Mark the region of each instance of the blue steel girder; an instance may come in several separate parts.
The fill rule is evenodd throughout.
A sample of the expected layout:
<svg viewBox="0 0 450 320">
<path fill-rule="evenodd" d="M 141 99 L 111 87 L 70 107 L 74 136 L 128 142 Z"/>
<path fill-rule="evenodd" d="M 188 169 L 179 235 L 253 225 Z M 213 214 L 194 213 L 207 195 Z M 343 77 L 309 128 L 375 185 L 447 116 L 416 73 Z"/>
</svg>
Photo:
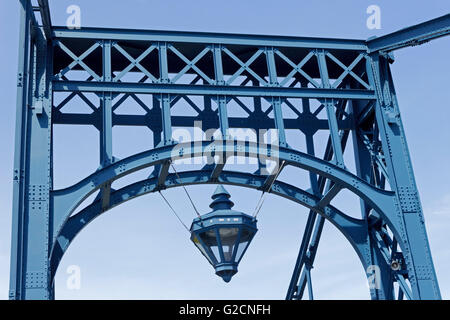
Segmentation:
<svg viewBox="0 0 450 320">
<path fill-rule="evenodd" d="M 164 42 L 154 32 L 143 32 L 155 38 L 137 37 L 132 40 L 123 38 L 112 30 L 104 29 L 101 40 L 80 39 L 75 35 L 80 32 L 89 35 L 89 29 L 55 32 L 55 55 L 57 62 L 55 66 L 54 91 L 110 92 L 119 93 L 223 96 L 231 97 L 242 96 L 257 96 L 271 98 L 300 98 L 304 97 L 338 99 L 374 99 L 374 92 L 368 84 L 364 61 L 368 57 L 364 47 L 352 47 L 353 41 L 344 41 L 324 47 L 325 40 L 315 46 L 307 47 L 315 42 L 310 39 L 292 38 L 290 43 L 275 41 L 269 37 L 248 36 L 246 44 L 236 40 L 241 36 L 231 35 L 225 36 L 216 35 L 216 39 L 209 42 L 199 43 L 198 39 L 205 39 L 202 33 L 188 33 L 180 38 L 176 32 L 164 32 L 166 37 Z M 321 85 L 317 65 L 316 50 L 323 52 L 329 61 L 327 68 L 329 79 L 335 79 L 331 86 Z M 89 81 L 71 81 L 61 77 L 71 70 L 82 71 L 93 78 Z M 98 53 L 100 43 L 106 41 L 112 41 L 111 61 L 104 61 Z M 110 81 L 98 81 L 101 70 L 98 66 L 106 63 L 115 75 Z M 141 74 L 147 78 L 143 81 L 129 80 L 125 82 L 121 81 L 124 76 L 131 72 Z M 352 79 L 356 79 L 362 88 L 343 87 Z M 199 83 L 185 79 L 189 74 L 198 76 Z M 306 84 L 301 87 L 298 83 L 299 79 L 306 80 Z M 247 79 L 254 80 L 252 86 L 248 85 Z"/>
<path fill-rule="evenodd" d="M 38 0 L 40 15 L 41 15 L 42 27 L 47 41 L 51 41 L 52 37 L 52 24 L 50 14 L 50 10 L 48 2 L 48 0 Z"/>
<path fill-rule="evenodd" d="M 41 32 L 35 28 L 36 24 L 32 16 L 32 9 L 30 1 L 21 1 L 20 16 L 23 24 L 20 31 L 21 49 L 19 53 L 19 66 L 17 88 L 16 139 L 14 162 L 13 193 L 13 228 L 11 244 L 11 265 L 9 298 L 14 299 L 53 299 L 53 288 L 48 279 L 50 273 L 48 257 L 51 246 L 49 235 L 51 234 L 50 221 L 51 217 L 50 200 L 50 191 L 52 187 L 51 133 L 52 95 L 51 79 L 52 75 L 52 48 Z"/>
<path fill-rule="evenodd" d="M 293 274 L 288 289 L 286 297 L 287 300 L 298 300 L 302 298 L 304 289 L 308 280 L 309 298 L 312 300 L 311 275 L 310 269 L 312 268 L 325 221 L 323 217 L 317 216 L 317 212 L 310 210 L 304 232 Z M 314 194 L 318 194 L 322 195 L 324 191 L 328 191 L 331 185 L 326 183 L 329 181 L 322 176 L 318 176 L 310 172 L 310 180 L 311 190 Z M 331 135 L 329 136 L 323 159 L 330 162 L 333 158 L 334 150 Z M 341 130 L 339 139 L 341 144 L 340 150 L 344 151 L 346 147 L 349 134 L 349 130 Z M 311 156 L 315 156 L 315 150 L 312 135 L 306 135 L 307 147 L 307 151 Z M 339 107 L 336 111 L 336 119 L 340 120 L 344 117 L 345 107 Z M 309 101 L 304 101 L 304 104 L 309 111 Z"/>
<path fill-rule="evenodd" d="M 112 29 L 114 28 L 93 28 L 85 27 L 81 29 L 75 29 L 71 30 L 64 27 L 53 26 L 53 38 L 82 39 L 92 39 L 90 40 L 104 39 L 122 41 L 137 41 L 184 42 L 201 44 L 210 43 L 219 43 L 225 45 L 237 45 L 267 47 L 291 47 L 348 50 L 363 51 L 367 49 L 365 40 L 359 40 L 327 38 L 276 36 L 241 34 L 193 32 L 154 30 Z"/>
<path fill-rule="evenodd" d="M 394 236 L 408 249 L 402 251 L 408 267 L 408 278 L 411 284 L 413 297 L 422 297 L 426 299 L 440 299 L 441 297 L 433 264 L 424 222 L 424 218 L 407 145 L 391 73 L 388 60 L 379 54 L 374 54 L 370 63 L 369 77 L 371 82 L 375 87 L 378 95 L 375 118 L 377 123 L 389 177 L 389 182 L 391 189 L 396 191 L 396 210 L 401 234 Z"/>
<path fill-rule="evenodd" d="M 354 90 L 324 89 L 298 88 L 265 87 L 261 88 L 257 87 L 218 87 L 206 85 L 190 85 L 180 84 L 176 85 L 170 84 L 158 84 L 110 83 L 105 82 L 97 83 L 82 81 L 54 81 L 54 92 L 89 92 L 100 93 L 105 92 L 124 93 L 147 94 L 189 95 L 210 96 L 218 96 L 223 95 L 227 96 L 250 97 L 260 96 L 265 97 L 296 98 L 331 99 L 337 100 L 344 99 L 349 99 L 374 100 L 375 96 L 373 90 L 352 89 Z"/>
<path fill-rule="evenodd" d="M 28 102 L 29 95 L 30 75 L 29 71 L 30 67 L 30 60 L 32 47 L 29 40 L 31 31 L 29 27 L 29 23 L 31 16 L 30 3 L 24 0 L 21 4 L 20 16 L 21 22 L 19 34 L 19 42 L 21 45 L 18 58 L 18 81 L 16 116 L 14 166 L 13 187 L 13 206 L 12 227 L 11 252 L 10 281 L 9 299 L 15 299 L 24 298 L 20 292 L 24 285 L 23 275 L 21 271 L 24 263 L 24 246 L 21 240 L 24 236 L 22 225 L 24 220 L 25 196 L 26 184 L 24 180 L 26 163 L 23 154 L 25 153 L 26 143 L 28 116 L 28 108 L 24 108 Z"/>
<path fill-rule="evenodd" d="M 150 42 L 146 41 L 130 42 L 122 42 L 120 47 L 117 40 L 103 40 L 89 41 L 82 47 L 77 41 L 75 46 L 71 45 L 74 38 L 70 35 L 63 35 L 67 38 L 58 38 L 54 40 L 56 57 L 65 62 L 55 66 L 54 92 L 71 92 L 70 96 L 66 98 L 55 108 L 54 123 L 61 124 L 92 124 L 99 128 L 102 120 L 100 114 L 97 110 L 89 114 L 75 114 L 65 113 L 60 109 L 77 95 L 86 101 L 83 92 L 95 92 L 98 96 L 111 92 L 113 97 L 124 94 L 114 105 L 113 111 L 130 96 L 144 106 L 136 94 L 151 94 L 162 102 L 163 108 L 165 135 L 170 137 L 169 118 L 172 126 L 192 126 L 195 121 L 203 121 L 206 128 L 220 127 L 224 136 L 228 128 L 241 128 L 247 126 L 249 119 L 263 129 L 275 128 L 279 131 L 281 145 L 285 144 L 284 129 L 299 129 L 313 131 L 327 129 L 330 121 L 299 112 L 293 100 L 309 98 L 327 100 L 327 111 L 331 111 L 333 103 L 349 99 L 375 99 L 374 91 L 366 84 L 364 59 L 368 57 L 363 51 L 359 52 L 348 51 L 344 54 L 341 46 L 331 46 L 333 53 L 326 51 L 328 59 L 323 67 L 328 75 L 326 82 L 332 77 L 336 80 L 330 85 L 319 84 L 325 80 L 312 77 L 320 77 L 317 66 L 317 49 L 305 49 L 299 39 L 296 43 L 296 47 L 267 47 L 276 43 L 267 39 L 261 42 L 262 47 L 237 46 L 232 38 L 229 43 L 235 45 L 231 49 L 222 44 L 199 44 L 193 41 L 186 43 Z M 137 125 L 146 126 L 157 132 L 160 125 L 158 116 L 154 116 L 153 111 L 147 108 L 145 115 L 119 115 L 113 112 L 112 117 L 113 125 Z M 163 99 L 170 100 L 170 108 L 182 98 L 198 113 L 198 117 L 178 116 L 169 117 L 169 107 Z M 272 105 L 263 113 L 249 110 L 239 99 L 243 97 L 263 97 Z M 204 111 L 188 97 L 200 95 L 217 102 L 220 110 L 218 120 L 211 117 L 211 110 L 204 105 Z M 248 117 L 227 117 L 226 104 L 231 100 L 236 101 L 242 109 L 248 113 Z M 112 48 L 120 48 L 117 52 L 109 50 L 110 59 L 106 62 L 98 52 L 105 41 L 111 41 Z M 109 81 L 100 78 L 101 71 L 87 65 L 100 64 L 117 74 Z M 67 73 L 75 68 L 86 73 L 87 81 L 69 81 Z M 122 82 L 120 78 L 133 71 L 143 75 L 138 81 Z M 284 119 L 282 112 L 284 106 L 288 107 L 298 115 L 298 119 Z M 348 117 L 336 123 L 340 129 L 350 129 Z M 353 88 L 347 84 L 352 78 L 363 84 L 362 88 Z M 180 78 L 186 75 L 188 71 L 192 71 L 195 78 L 180 83 Z M 210 60 L 200 61 L 207 53 L 211 53 Z M 265 74 L 263 63 L 267 65 L 267 74 Z M 268 116 L 274 110 L 274 119 Z M 145 62 L 141 61 L 144 57 L 149 59 Z M 168 57 L 169 51 L 175 53 Z M 83 62 L 90 59 L 91 63 Z"/>
<path fill-rule="evenodd" d="M 410 27 L 408 27 L 381 37 L 372 39 L 367 41 L 368 50 L 371 54 L 376 52 L 385 53 L 407 47 L 420 45 L 435 39 L 446 36 L 450 34 L 450 14 L 445 15 Z"/>
<path fill-rule="evenodd" d="M 354 157 L 358 176 L 362 178 L 366 181 L 380 188 L 384 188 L 380 175 L 384 174 L 388 178 L 384 163 L 380 160 L 381 154 L 376 150 L 378 135 L 376 128 L 372 128 L 367 134 L 361 134 L 361 129 L 353 130 L 353 138 L 354 148 L 356 151 Z M 370 257 L 372 265 L 378 266 L 381 274 L 383 275 L 380 280 L 378 289 L 371 287 L 371 293 L 372 299 L 394 299 L 393 290 L 394 286 L 390 260 L 388 263 L 384 258 L 381 251 L 375 243 L 373 238 L 370 238 L 370 247 L 371 253 Z M 371 207 L 365 201 L 360 202 L 362 216 L 369 226 L 372 231 L 374 227 L 370 220 Z M 356 102 L 352 104 L 353 113 L 358 113 L 366 108 L 363 104 Z M 366 136 L 372 135 L 371 140 Z M 358 117 L 355 121 L 361 121 Z M 403 278 L 396 281 L 399 283 Z M 374 122 L 372 126 L 376 125 Z"/>
</svg>

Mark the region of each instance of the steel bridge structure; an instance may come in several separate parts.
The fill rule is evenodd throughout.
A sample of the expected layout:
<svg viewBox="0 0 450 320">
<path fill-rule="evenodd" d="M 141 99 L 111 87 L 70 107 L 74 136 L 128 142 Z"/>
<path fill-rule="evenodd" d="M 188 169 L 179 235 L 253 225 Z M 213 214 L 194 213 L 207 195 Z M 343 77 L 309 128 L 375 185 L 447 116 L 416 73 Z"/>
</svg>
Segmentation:
<svg viewBox="0 0 450 320">
<path fill-rule="evenodd" d="M 370 281 L 379 272 L 377 285 L 370 287 L 371 299 L 441 299 L 440 291 L 434 268 L 421 207 L 390 69 L 394 50 L 423 43 L 450 34 L 450 14 L 445 16 L 372 40 L 357 40 L 299 37 L 89 28 L 74 29 L 52 26 L 48 0 L 38 0 L 36 5 L 27 0 L 19 0 L 21 12 L 16 131 L 13 186 L 13 215 L 9 299 L 54 299 L 54 277 L 60 261 L 72 241 L 89 222 L 110 209 L 137 197 L 164 189 L 196 184 L 225 184 L 251 188 L 283 197 L 309 208 L 309 215 L 286 299 L 301 299 L 306 289 L 313 298 L 311 272 L 325 221 L 334 225 L 351 243 Z M 222 154 L 237 152 L 244 157 L 261 159 L 271 154 L 272 146 L 261 142 L 237 141 L 228 137 L 230 128 L 277 131 L 278 137 L 278 157 L 284 168 L 290 167 L 309 172 L 310 189 L 305 190 L 282 181 L 274 173 L 225 171 L 226 160 L 195 170 L 172 173 L 169 169 L 176 157 L 202 157 L 205 153 Z M 72 186 L 58 190 L 53 188 L 53 125 L 83 125 L 98 128 L 100 147 L 99 169 Z M 153 131 L 154 148 L 123 159 L 115 158 L 112 146 L 112 126 L 141 126 Z M 223 139 L 179 143 L 172 139 L 172 129 L 178 127 L 192 128 L 197 121 L 201 121 L 203 129 L 220 129 Z M 358 220 L 333 206 L 332 201 L 344 188 L 360 197 L 361 214 Z M 149 178 L 116 190 L 110 187 L 113 182 L 133 172 L 153 167 L 155 172 Z M 288 129 L 302 133 L 307 148 L 300 150 L 289 145 L 286 136 Z M 142 107 L 141 114 L 126 114 L 115 112 L 119 106 L 131 99 Z M 89 112 L 67 113 L 63 107 L 76 97 L 90 108 Z M 315 139 L 318 131 L 326 131 L 328 139 L 324 155 L 315 152 Z M 343 157 L 350 137 L 356 170 L 348 169 Z M 171 107 L 184 102 L 186 114 L 172 114 Z M 242 116 L 231 116 L 227 110 L 232 103 L 241 109 Z M 81 210 L 79 205 L 96 191 L 100 195 Z M 144 102 L 143 96 L 150 97 L 151 104 Z M 295 117 L 285 117 L 286 112 L 294 113 Z M 257 161 L 262 170 L 264 161 Z"/>
</svg>

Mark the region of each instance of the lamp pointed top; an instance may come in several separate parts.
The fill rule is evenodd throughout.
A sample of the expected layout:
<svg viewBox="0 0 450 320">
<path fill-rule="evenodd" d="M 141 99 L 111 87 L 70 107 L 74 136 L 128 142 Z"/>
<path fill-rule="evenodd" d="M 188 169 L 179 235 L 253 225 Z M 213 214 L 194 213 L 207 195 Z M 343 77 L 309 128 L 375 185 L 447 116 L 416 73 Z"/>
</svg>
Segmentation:
<svg viewBox="0 0 450 320">
<path fill-rule="evenodd" d="M 210 205 L 210 207 L 214 210 L 227 209 L 231 209 L 234 205 L 234 203 L 230 200 L 229 200 L 231 196 L 228 192 L 223 186 L 224 185 L 218 185 L 215 191 L 212 196 L 213 201 Z"/>
<path fill-rule="evenodd" d="M 224 195 L 228 197 L 226 198 L 230 198 L 231 196 L 228 192 L 224 187 L 223 185 L 218 185 L 213 195 L 212 194 L 212 199 L 216 198 L 221 195 Z"/>
</svg>

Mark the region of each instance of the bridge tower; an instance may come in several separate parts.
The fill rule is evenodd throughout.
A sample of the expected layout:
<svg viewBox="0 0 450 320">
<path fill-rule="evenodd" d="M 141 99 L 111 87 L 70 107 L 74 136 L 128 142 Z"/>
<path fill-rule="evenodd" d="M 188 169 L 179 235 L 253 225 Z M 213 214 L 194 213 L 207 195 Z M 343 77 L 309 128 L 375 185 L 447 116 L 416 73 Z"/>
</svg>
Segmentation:
<svg viewBox="0 0 450 320">
<path fill-rule="evenodd" d="M 29 0 L 19 0 L 21 11 L 16 131 L 13 185 L 13 216 L 9 299 L 54 299 L 54 275 L 62 256 L 72 241 L 89 222 L 110 209 L 136 197 L 163 189 L 195 184 L 212 184 L 233 185 L 256 189 L 289 199 L 309 209 L 307 223 L 286 299 L 301 299 L 306 288 L 312 298 L 311 270 L 325 222 L 333 224 L 353 246 L 368 277 L 372 299 L 441 299 L 422 212 L 389 64 L 393 62 L 391 51 L 431 40 L 449 34 L 450 14 L 373 40 L 358 40 L 252 35 L 86 28 L 74 29 L 52 26 L 47 0 L 38 0 L 39 6 L 33 6 Z M 88 125 L 98 129 L 100 145 L 99 169 L 68 188 L 58 190 L 53 187 L 52 125 Z M 310 187 L 307 191 L 279 180 L 277 173 L 264 171 L 264 161 L 258 161 L 260 169 L 253 173 L 224 170 L 228 155 L 233 153 L 262 160 L 275 154 L 281 171 L 288 166 L 309 172 Z M 112 148 L 112 126 L 144 126 L 153 132 L 154 146 L 151 150 L 122 159 L 115 158 Z M 202 122 L 203 130 L 219 129 L 223 139 L 179 143 L 172 139 L 172 127 L 192 127 L 198 121 Z M 278 141 L 276 147 L 259 139 L 255 142 L 233 140 L 228 134 L 230 127 L 277 131 Z M 221 156 L 222 162 L 215 162 L 199 170 L 171 173 L 169 169 L 174 160 L 183 157 L 201 157 L 207 153 Z M 360 197 L 361 215 L 356 219 L 332 206 L 332 201 L 344 188 Z M 114 181 L 131 173 L 154 166 L 154 174 L 147 179 L 116 190 L 110 187 Z M 296 130 L 302 133 L 306 142 L 306 150 L 298 150 L 287 143 L 286 130 Z M 73 98 L 80 98 L 92 111 L 87 113 L 65 113 L 63 107 Z M 116 109 L 128 99 L 132 99 L 142 107 L 144 114 L 117 114 Z M 353 142 L 352 150 L 357 172 L 351 172 L 343 161 L 349 136 Z M 324 154 L 317 154 L 314 144 L 318 131 L 326 131 L 328 139 Z M 173 115 L 170 108 L 178 102 L 184 102 L 189 111 L 184 115 Z M 245 116 L 228 116 L 229 104 L 239 105 Z M 76 208 L 95 191 L 100 195 L 84 209 Z M 85 74 L 83 79 L 71 77 L 73 71 Z M 142 101 L 140 95 L 151 97 L 151 104 Z M 62 94 L 67 97 L 57 104 L 55 97 Z M 295 117 L 285 117 L 287 111 L 295 113 Z M 94 94 L 96 101 L 86 97 Z"/>
</svg>

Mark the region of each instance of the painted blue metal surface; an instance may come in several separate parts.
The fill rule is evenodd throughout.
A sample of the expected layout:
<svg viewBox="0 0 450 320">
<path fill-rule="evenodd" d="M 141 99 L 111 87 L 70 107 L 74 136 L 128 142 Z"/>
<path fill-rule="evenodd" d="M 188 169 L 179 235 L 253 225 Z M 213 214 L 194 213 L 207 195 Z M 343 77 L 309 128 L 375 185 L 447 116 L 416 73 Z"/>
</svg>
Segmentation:
<svg viewBox="0 0 450 320">
<path fill-rule="evenodd" d="M 381 52 L 385 53 L 406 47 L 420 45 L 427 42 L 450 34 L 450 14 L 446 14 L 446 15 L 398 31 L 385 36 L 373 39 L 368 41 L 367 44 L 369 52 Z"/>
<path fill-rule="evenodd" d="M 39 11 L 41 16 L 42 26 L 43 31 L 47 41 L 50 41 L 52 37 L 52 24 L 51 20 L 49 4 L 48 5 L 48 0 L 38 0 L 39 7 Z"/>
<path fill-rule="evenodd" d="M 449 34 L 449 15 L 371 41 L 270 36 L 86 28 L 75 30 L 51 26 L 47 1 L 38 1 L 43 25 L 38 28 L 30 0 L 21 0 L 21 22 L 17 101 L 10 292 L 10 299 L 54 299 L 54 277 L 63 254 L 80 231 L 102 213 L 136 197 L 167 188 L 196 184 L 227 184 L 262 190 L 291 200 L 310 209 L 300 250 L 286 298 L 301 299 L 307 287 L 309 298 L 313 298 L 312 269 L 325 222 L 333 224 L 353 246 L 370 282 L 374 269 L 379 271 L 377 285 L 369 287 L 372 299 L 440 299 L 440 293 L 428 243 L 423 216 L 389 66 L 387 52 Z M 99 169 L 67 189 L 57 190 L 53 187 L 52 125 L 84 124 L 99 130 L 100 149 Z M 122 159 L 114 158 L 112 128 L 119 125 L 148 127 L 153 133 L 153 149 Z M 307 191 L 278 180 L 278 174 L 267 173 L 264 159 L 277 159 L 281 171 L 287 167 L 308 171 L 310 187 Z M 179 143 L 171 138 L 174 127 L 193 128 L 196 122 L 202 122 L 202 130 L 215 129 L 221 133 L 221 138 Z M 333 207 L 333 200 L 344 189 L 360 197 L 361 218 L 353 218 Z M 211 162 L 200 170 L 170 173 L 169 166 L 178 159 L 205 157 L 212 159 L 217 156 L 223 163 Z M 276 144 L 266 144 L 259 135 L 254 142 L 239 140 L 231 135 L 231 130 L 244 128 L 256 131 L 274 129 L 278 137 Z M 258 159 L 258 170 L 254 173 L 224 171 L 230 154 Z M 155 170 L 147 180 L 135 182 L 116 191 L 111 188 L 113 182 L 134 172 L 151 167 Z M 306 150 L 298 150 L 289 146 L 286 130 L 301 132 L 305 136 Z M 92 110 L 84 113 L 68 113 L 63 108 L 77 96 Z M 328 139 L 324 154 L 321 158 L 314 149 L 318 131 L 326 131 Z M 143 114 L 115 112 L 129 98 L 143 109 Z M 346 169 L 345 152 L 353 152 L 357 172 Z M 179 102 L 185 103 L 186 114 L 172 114 L 172 107 Z M 100 195 L 81 211 L 79 205 L 97 190 Z M 228 280 L 238 262 L 234 260 L 226 266 L 224 278 Z M 229 115 L 229 107 L 232 103 L 241 109 L 243 116 Z M 84 82 L 72 77 L 72 71 L 84 74 Z M 144 102 L 141 95 L 151 96 L 152 103 Z M 65 93 L 57 105 L 54 96 Z M 350 135 L 353 142 L 352 148 L 346 148 Z M 96 102 L 87 97 L 87 93 L 96 95 Z M 194 221 L 193 230 L 201 230 L 198 224 Z M 296 116 L 287 118 L 287 109 Z"/>
<path fill-rule="evenodd" d="M 198 43 L 202 44 L 209 43 L 218 43 L 226 45 L 244 45 L 264 47 L 288 47 L 311 48 L 330 49 L 359 50 L 363 51 L 367 49 L 366 44 L 364 40 L 351 40 L 347 39 L 298 37 L 236 34 L 198 32 L 190 32 L 168 31 L 120 29 L 96 28 L 92 28 L 86 27 L 79 30 L 70 30 L 64 27 L 60 27 L 54 26 L 53 29 L 53 38 L 64 39 L 101 39 L 131 41 L 146 41 L 179 42 Z"/>
</svg>

